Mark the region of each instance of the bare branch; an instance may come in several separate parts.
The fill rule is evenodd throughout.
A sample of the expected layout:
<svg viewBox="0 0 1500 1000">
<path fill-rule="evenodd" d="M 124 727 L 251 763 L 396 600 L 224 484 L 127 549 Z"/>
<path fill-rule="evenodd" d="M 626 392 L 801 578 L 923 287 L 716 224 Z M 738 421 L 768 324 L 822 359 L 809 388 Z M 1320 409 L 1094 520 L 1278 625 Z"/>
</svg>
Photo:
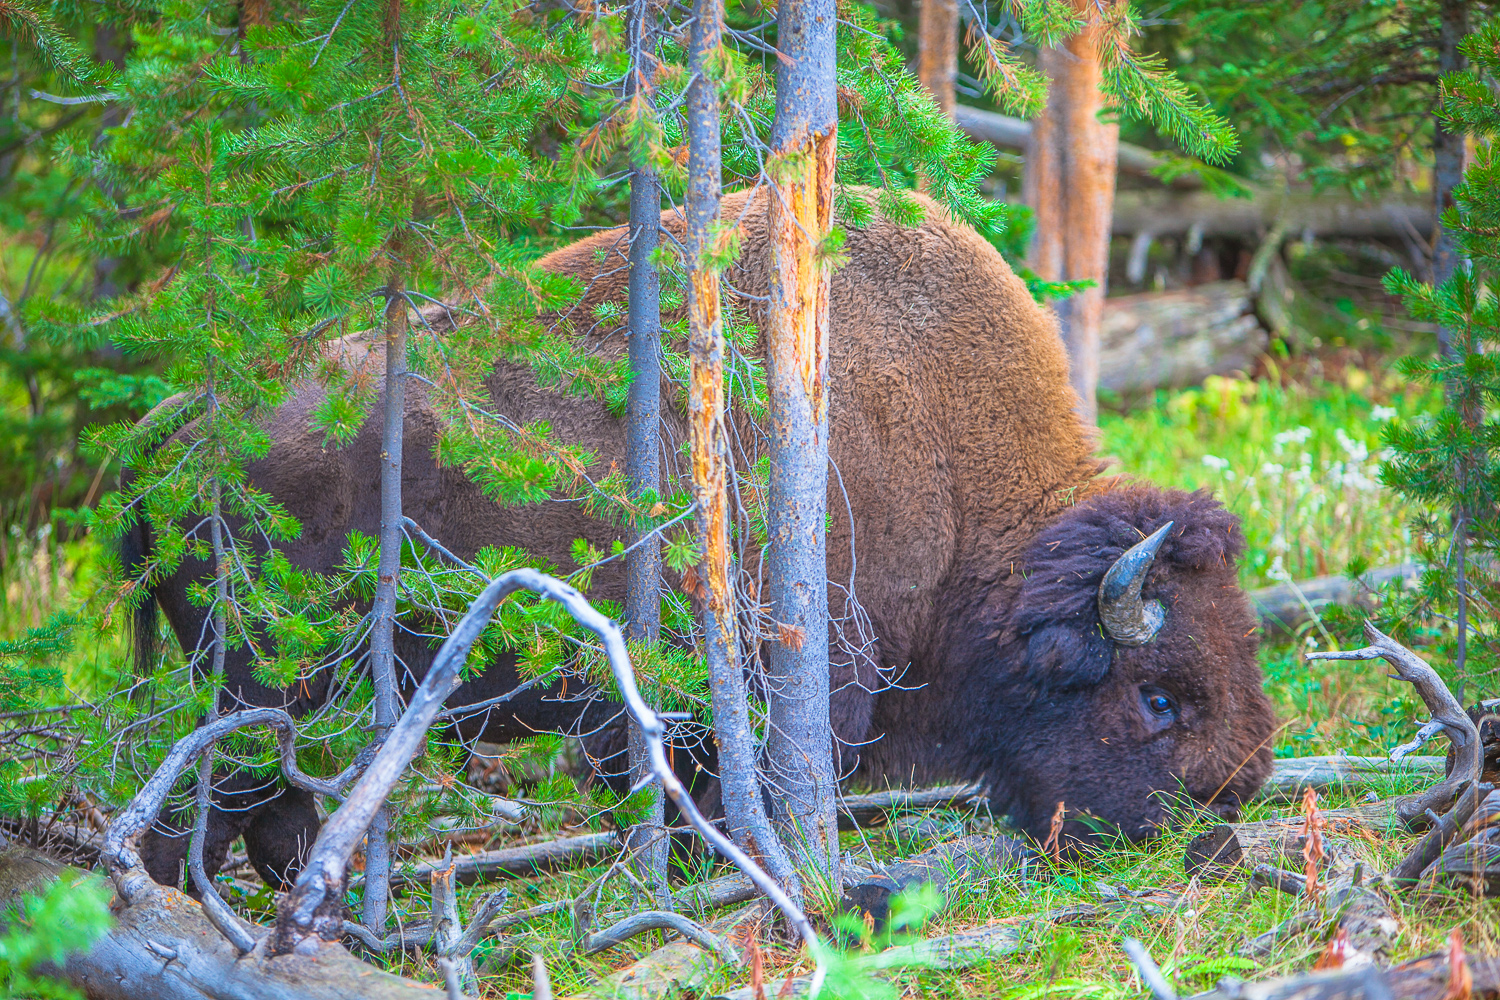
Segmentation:
<svg viewBox="0 0 1500 1000">
<path fill-rule="evenodd" d="M 263 708 L 232 713 L 198 729 L 179 741 L 147 783 L 113 820 L 105 834 L 102 858 L 120 895 L 127 903 L 134 902 L 153 885 L 136 848 L 138 838 L 156 817 L 177 779 L 194 759 L 220 738 L 239 729 L 262 725 L 272 727 L 277 733 L 283 773 L 293 785 L 316 793 L 337 796 L 352 775 L 348 770 L 333 780 L 312 778 L 298 769 L 295 753 L 296 728 L 291 717 L 281 709 Z"/>
<path fill-rule="evenodd" d="M 606 929 L 589 937 L 583 951 L 585 955 L 594 955 L 620 944 L 639 934 L 654 929 L 671 930 L 715 953 L 727 964 L 738 964 L 739 958 L 735 950 L 727 943 L 686 917 L 669 911 L 645 911 L 628 916 Z"/>
<path fill-rule="evenodd" d="M 474 601 L 438 653 L 405 712 L 340 809 L 325 824 L 296 883 L 280 905 L 272 952 L 286 954 L 311 935 L 334 941 L 343 934 L 342 901 L 349 857 L 416 752 L 425 744 L 426 734 L 446 699 L 459 684 L 459 671 L 472 647 L 503 600 L 520 589 L 528 589 L 559 603 L 583 626 L 602 640 L 619 692 L 647 738 L 652 765 L 665 790 L 699 833 L 746 873 L 783 912 L 807 943 L 817 939 L 808 918 L 769 875 L 703 817 L 668 763 L 663 745 L 664 721 L 641 699 L 619 627 L 591 606 L 575 588 L 533 569 L 517 569 L 495 578 Z"/>
<path fill-rule="evenodd" d="M 1308 660 L 1359 660 L 1384 659 L 1395 668 L 1397 677 L 1413 685 L 1432 715 L 1432 722 L 1422 728 L 1425 732 L 1432 724 L 1440 724 L 1454 746 L 1456 759 L 1452 775 L 1422 796 L 1421 813 L 1437 804 L 1445 805 L 1453 800 L 1464 786 L 1476 784 L 1482 775 L 1483 749 L 1477 727 L 1437 673 L 1421 658 L 1383 633 L 1371 621 L 1366 621 L 1364 631 L 1368 646 L 1354 651 L 1334 651 L 1308 654 Z"/>
</svg>

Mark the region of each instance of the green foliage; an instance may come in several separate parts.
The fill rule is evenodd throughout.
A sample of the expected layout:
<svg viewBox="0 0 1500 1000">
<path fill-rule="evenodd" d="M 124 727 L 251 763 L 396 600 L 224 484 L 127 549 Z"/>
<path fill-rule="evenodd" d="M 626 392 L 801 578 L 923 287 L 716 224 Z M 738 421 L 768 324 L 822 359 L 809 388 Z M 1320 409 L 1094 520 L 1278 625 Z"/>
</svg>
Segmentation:
<svg viewBox="0 0 1500 1000">
<path fill-rule="evenodd" d="M 1343 185 L 1357 195 L 1408 187 L 1414 167 L 1429 162 L 1436 92 L 1442 0 L 1404 0 L 1398 3 L 1333 0 L 1307 4 L 1298 0 L 1270 0 L 1248 4 L 1227 4 L 1214 0 L 1172 0 L 1153 16 L 1159 26 L 1148 30 L 1148 44 L 1173 56 L 1179 76 L 1203 93 L 1219 112 L 1234 118 L 1251 154 L 1297 155 L 1299 175 L 1320 187 Z M 1493 16 L 1480 5 L 1464 4 L 1470 18 L 1483 20 Z"/>
<path fill-rule="evenodd" d="M 1493 409 L 1500 398 L 1500 370 L 1495 349 L 1500 345 L 1500 311 L 1494 290 L 1500 275 L 1500 244 L 1495 223 L 1500 219 L 1500 164 L 1493 152 L 1493 138 L 1500 133 L 1500 117 L 1487 81 L 1500 67 L 1500 26 L 1492 24 L 1466 40 L 1462 49 L 1474 61 L 1474 71 L 1445 77 L 1443 115 L 1450 127 L 1464 129 L 1477 138 L 1475 160 L 1454 192 L 1456 204 L 1443 213 L 1440 224 L 1451 234 L 1464 261 L 1449 279 L 1433 287 L 1398 269 L 1386 278 L 1386 289 L 1401 296 L 1413 318 L 1440 326 L 1446 332 L 1447 346 L 1437 354 L 1406 357 L 1400 367 L 1407 377 L 1441 390 L 1447 405 L 1429 419 L 1393 425 L 1386 438 L 1393 456 L 1382 468 L 1382 481 L 1396 492 L 1427 507 L 1413 524 L 1431 555 L 1416 606 L 1401 601 L 1393 610 L 1397 614 L 1426 609 L 1458 621 L 1460 632 L 1455 663 L 1461 685 L 1468 674 L 1492 675 L 1497 661 L 1498 620 L 1492 609 L 1500 590 L 1491 555 L 1500 543 L 1500 520 L 1495 503 L 1500 496 L 1500 422 Z M 1405 624 L 1420 624 L 1421 616 L 1411 616 Z M 1447 511 L 1447 525 L 1435 512 Z"/>
<path fill-rule="evenodd" d="M 1116 471 L 1167 487 L 1212 490 L 1241 520 L 1248 543 L 1240 574 L 1245 586 L 1255 587 L 1343 572 L 1357 559 L 1384 566 L 1408 560 L 1416 553 L 1413 537 L 1402 525 L 1414 507 L 1396 502 L 1377 482 L 1384 454 L 1381 436 L 1387 424 L 1417 422 L 1441 406 L 1440 394 L 1390 378 L 1374 385 L 1362 369 L 1352 367 L 1338 380 L 1302 384 L 1272 375 L 1259 381 L 1212 377 L 1198 388 L 1156 393 L 1152 402 L 1123 413 L 1100 413 L 1101 453 L 1119 459 Z"/>
<path fill-rule="evenodd" d="M 46 1000 L 75 1000 L 81 995 L 64 983 L 40 973 L 41 967 L 60 967 L 68 955 L 86 951 L 111 925 L 107 904 L 111 894 L 99 877 L 66 871 L 41 894 L 28 895 L 8 912 L 0 913 L 0 996 Z"/>
</svg>

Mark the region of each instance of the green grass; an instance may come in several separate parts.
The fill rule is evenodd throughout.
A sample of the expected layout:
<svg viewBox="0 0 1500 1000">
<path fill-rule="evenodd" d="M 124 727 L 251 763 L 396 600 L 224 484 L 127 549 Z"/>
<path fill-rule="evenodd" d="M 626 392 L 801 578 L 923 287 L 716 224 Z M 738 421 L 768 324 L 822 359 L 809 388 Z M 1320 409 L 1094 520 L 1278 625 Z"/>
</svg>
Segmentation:
<svg viewBox="0 0 1500 1000">
<path fill-rule="evenodd" d="M 1434 408 L 1434 397 L 1407 391 L 1392 375 L 1373 386 L 1360 368 L 1350 368 L 1339 381 L 1294 382 L 1211 379 L 1203 388 L 1159 394 L 1153 406 L 1101 418 L 1102 451 L 1119 461 L 1113 470 L 1168 486 L 1213 489 L 1244 521 L 1249 547 L 1241 578 L 1248 587 L 1343 570 L 1353 560 L 1386 565 L 1409 557 L 1404 508 L 1376 484 L 1382 428 L 1390 419 L 1415 419 Z M 954 901 L 926 933 L 938 934 L 1037 914 L 1054 907 L 1100 903 L 1099 882 L 1127 889 L 1162 888 L 1193 895 L 1191 906 L 1174 913 L 1139 911 L 1087 923 L 1043 929 L 1033 950 L 965 971 L 908 970 L 895 976 L 892 996 L 953 998 L 1138 997 L 1147 995 L 1118 945 L 1123 934 L 1138 936 L 1187 993 L 1211 987 L 1218 975 L 1259 977 L 1308 968 L 1321 943 L 1315 936 L 1292 940 L 1269 962 L 1249 967 L 1234 957 L 1243 941 L 1291 915 L 1293 901 L 1268 890 L 1247 898 L 1241 885 L 1190 884 L 1181 867 L 1189 826 L 1148 844 L 1119 845 L 1081 862 L 1059 865 L 1048 880 L 1023 883 L 998 878 Z M 1277 754 L 1380 753 L 1409 736 L 1422 707 L 1406 685 L 1389 680 L 1377 664 L 1306 662 L 1301 642 L 1263 649 L 1266 686 L 1282 723 Z M 90 540 L 62 545 L 47 536 L 12 539 L 0 589 L 0 638 L 11 637 L 88 592 L 100 575 L 101 548 Z M 546 956 L 557 996 L 576 996 L 661 943 L 661 934 L 648 934 L 592 960 L 572 954 L 568 914 L 558 914 L 535 923 L 524 935 L 520 958 L 485 981 L 487 997 L 530 995 L 529 951 Z M 1470 947 L 1499 949 L 1500 903 L 1455 899 L 1435 906 L 1399 905 L 1398 960 L 1439 948 L 1451 927 L 1460 926 Z M 99 638 L 82 634 L 64 672 L 74 690 L 104 690 L 128 669 L 122 622 Z M 511 910 L 575 894 L 604 870 L 592 868 L 513 882 Z M 924 846 L 894 824 L 846 837 L 846 847 L 893 858 Z M 1373 870 L 1387 865 L 1412 842 L 1402 831 L 1389 831 L 1365 849 Z M 427 955 L 390 960 L 392 970 L 438 983 L 441 977 Z M 802 961 L 793 949 L 768 947 L 767 965 L 778 973 Z M 396 901 L 405 921 L 422 919 L 426 901 L 419 894 Z M 624 882 L 607 890 L 604 909 L 631 905 Z M 973 829 L 994 829 L 993 817 L 947 816 Z M 1374 789 L 1381 796 L 1412 790 L 1395 778 Z M 743 973 L 725 971 L 711 988 L 743 980 Z M 464 890 L 466 912 L 485 887 Z M 1270 814 L 1271 806 L 1257 803 L 1249 818 Z M 1354 794 L 1324 804 L 1353 805 Z"/>
<path fill-rule="evenodd" d="M 1438 396 L 1405 388 L 1393 374 L 1374 385 L 1363 369 L 1350 367 L 1341 382 L 1320 380 L 1312 384 L 1210 377 L 1202 387 L 1157 395 L 1153 405 L 1123 415 L 1105 413 L 1100 417 L 1101 452 L 1119 462 L 1111 471 L 1179 489 L 1211 489 L 1242 519 L 1248 544 L 1240 575 L 1246 587 L 1268 586 L 1283 580 L 1341 573 L 1358 558 L 1378 567 L 1408 560 L 1413 552 L 1405 523 L 1411 512 L 1378 484 L 1383 429 L 1390 420 L 1412 420 L 1435 410 Z"/>
</svg>

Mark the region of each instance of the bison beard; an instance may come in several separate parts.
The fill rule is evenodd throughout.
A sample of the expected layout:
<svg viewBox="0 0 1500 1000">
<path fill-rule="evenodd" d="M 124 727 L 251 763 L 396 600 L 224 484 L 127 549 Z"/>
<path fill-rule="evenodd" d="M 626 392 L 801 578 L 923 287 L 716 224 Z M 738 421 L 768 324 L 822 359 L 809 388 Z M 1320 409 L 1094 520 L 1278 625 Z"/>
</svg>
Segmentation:
<svg viewBox="0 0 1500 1000">
<path fill-rule="evenodd" d="M 853 583 L 877 640 L 862 656 L 834 655 L 831 721 L 855 783 L 884 787 L 959 778 L 988 781 L 993 802 L 1040 841 L 1063 802 L 1066 836 L 1084 840 L 1109 827 L 1135 838 L 1157 830 L 1178 795 L 1229 813 L 1269 775 L 1272 719 L 1256 662 L 1255 620 L 1234 573 L 1242 542 L 1236 519 L 1205 494 L 1169 492 L 1104 476 L 1080 420 L 1055 324 L 988 243 L 925 198 L 926 221 L 910 228 L 879 218 L 847 232 L 847 264 L 833 275 L 831 294 L 831 463 L 829 578 Z M 378 523 L 379 420 L 370 420 L 347 447 L 327 449 L 308 421 L 323 392 L 309 383 L 265 422 L 275 447 L 247 473 L 302 522 L 302 536 L 281 549 L 293 564 L 321 572 L 335 568 L 350 530 L 373 534 Z M 441 421 L 418 384 L 407 395 L 404 512 L 464 559 L 484 545 L 519 545 L 567 570 L 574 538 L 606 550 L 621 532 L 562 502 L 503 508 L 434 457 Z M 318 828 L 309 800 L 237 777 L 224 783 L 210 825 L 205 865 L 216 872 L 234 835 L 244 831 L 252 861 L 269 883 L 281 884 Z M 546 420 L 559 439 L 592 449 L 601 469 L 624 460 L 624 427 L 596 401 L 541 389 L 525 366 L 500 361 L 486 383 L 496 410 L 520 425 Z M 617 357 L 625 348 L 618 330 L 589 327 L 600 303 L 625 300 L 625 233 L 610 230 L 553 253 L 541 266 L 582 279 L 587 291 L 565 317 L 592 350 Z M 582 707 L 575 699 L 535 689 L 471 722 L 464 735 L 504 741 L 609 715 L 607 706 Z M 745 250 L 730 279 L 744 309 L 758 321 L 768 284 L 765 205 L 742 194 L 725 198 L 724 214 L 742 223 Z M 243 651 L 229 653 L 223 701 L 306 711 L 328 696 L 325 676 L 285 693 L 255 684 Z M 184 649 L 203 642 L 205 612 L 186 599 L 190 584 L 211 578 L 209 566 L 189 561 L 154 591 Z M 1125 563 L 1138 568 L 1107 626 L 1100 616 L 1100 585 L 1111 565 L 1171 521 L 1153 557 L 1139 549 Z M 514 658 L 504 656 L 450 699 L 457 706 L 497 696 L 519 683 Z M 153 877 L 175 884 L 187 840 L 156 830 L 142 851 Z M 413 686 L 431 662 L 433 647 L 407 633 L 397 651 Z M 680 406 L 663 408 L 664 456 L 675 455 L 688 430 Z M 625 582 L 618 561 L 597 571 L 592 596 L 621 599 Z M 354 337 L 328 346 L 351 362 L 379 367 L 380 352 Z M 739 442 L 756 442 L 759 428 L 742 412 L 734 417 Z M 884 669 L 902 672 L 900 686 L 880 688 Z M 681 236 L 682 220 L 668 212 L 663 227 Z M 145 527 L 132 544 L 150 547 Z"/>
</svg>

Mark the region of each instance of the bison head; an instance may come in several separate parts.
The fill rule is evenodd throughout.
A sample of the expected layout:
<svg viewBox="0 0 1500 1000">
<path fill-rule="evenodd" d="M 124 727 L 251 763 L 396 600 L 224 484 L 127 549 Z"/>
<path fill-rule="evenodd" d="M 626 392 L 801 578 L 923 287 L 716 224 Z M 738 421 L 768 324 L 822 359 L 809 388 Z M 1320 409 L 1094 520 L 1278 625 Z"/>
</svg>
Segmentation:
<svg viewBox="0 0 1500 1000">
<path fill-rule="evenodd" d="M 1060 802 L 1064 804 L 1066 837 L 1085 843 L 1107 829 L 1134 839 L 1152 835 L 1165 823 L 1175 800 L 1189 799 L 1229 817 L 1270 774 L 1273 717 L 1257 662 L 1257 621 L 1236 578 L 1235 561 L 1244 545 L 1237 518 L 1204 493 L 1167 492 L 1145 487 L 1124 487 L 1098 494 L 1063 513 L 1030 544 L 1001 630 L 1002 666 L 996 705 L 1012 723 L 999 728 L 990 761 L 1003 761 L 1004 774 L 989 774 L 994 791 L 1024 830 L 1044 839 Z"/>
</svg>

